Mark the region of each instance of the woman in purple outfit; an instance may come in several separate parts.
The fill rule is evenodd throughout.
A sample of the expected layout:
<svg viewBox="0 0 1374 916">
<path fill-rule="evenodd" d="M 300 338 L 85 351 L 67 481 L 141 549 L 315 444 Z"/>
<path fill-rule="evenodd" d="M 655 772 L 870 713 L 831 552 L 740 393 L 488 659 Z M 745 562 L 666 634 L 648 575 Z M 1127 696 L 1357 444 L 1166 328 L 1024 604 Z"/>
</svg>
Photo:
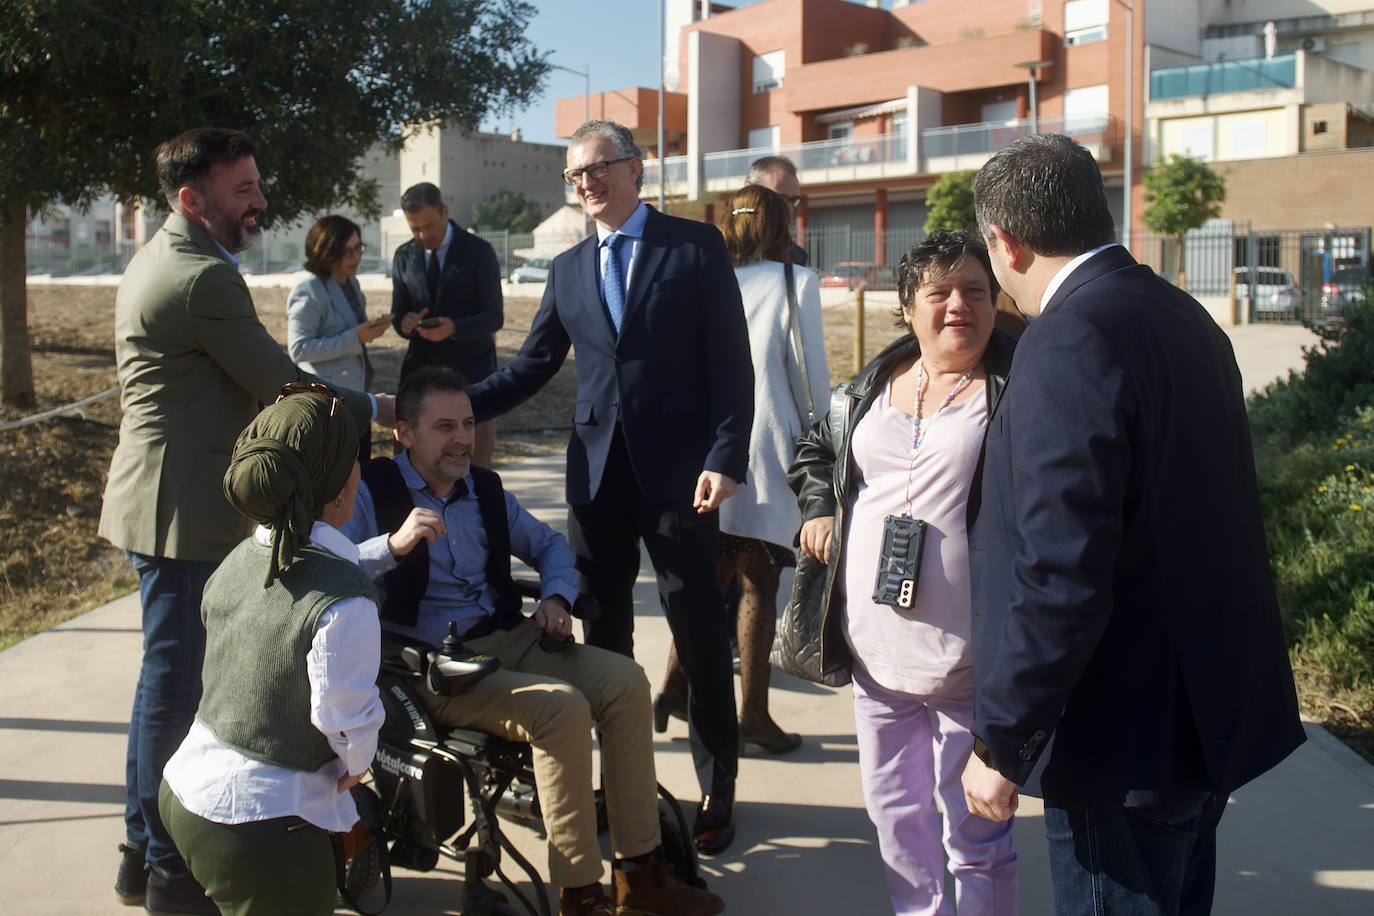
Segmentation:
<svg viewBox="0 0 1374 916">
<path fill-rule="evenodd" d="M 972 747 L 971 606 L 965 512 L 988 419 L 1006 383 L 1014 342 L 993 328 L 997 290 L 984 244 L 969 233 L 937 233 L 915 247 L 902 258 L 899 275 L 900 324 L 910 331 L 886 349 L 850 383 L 843 406 L 800 441 L 789 478 L 802 510 L 801 548 L 829 566 L 821 638 L 822 668 L 848 667 L 853 676 L 856 730 L 866 808 L 877 830 L 892 905 L 899 916 L 926 914 L 1015 914 L 1016 864 L 1010 822 L 995 824 L 968 813 L 960 777 Z M 956 888 L 953 901 L 945 895 L 945 856 Z"/>
</svg>

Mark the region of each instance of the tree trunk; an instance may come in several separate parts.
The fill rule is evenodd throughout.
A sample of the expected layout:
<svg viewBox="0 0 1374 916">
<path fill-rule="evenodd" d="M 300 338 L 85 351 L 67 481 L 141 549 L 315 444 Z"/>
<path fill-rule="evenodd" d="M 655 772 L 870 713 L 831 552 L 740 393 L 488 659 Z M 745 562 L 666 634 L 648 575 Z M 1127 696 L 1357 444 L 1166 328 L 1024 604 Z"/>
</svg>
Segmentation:
<svg viewBox="0 0 1374 916">
<path fill-rule="evenodd" d="M 36 406 L 27 318 L 25 230 L 27 219 L 26 201 L 21 198 L 0 202 L 0 397 L 7 406 L 29 408 Z"/>
<path fill-rule="evenodd" d="M 1186 261 L 1185 236 L 1179 235 L 1177 239 L 1178 261 L 1177 282 L 1177 287 L 1185 292 L 1189 290 L 1186 272 Z"/>
</svg>

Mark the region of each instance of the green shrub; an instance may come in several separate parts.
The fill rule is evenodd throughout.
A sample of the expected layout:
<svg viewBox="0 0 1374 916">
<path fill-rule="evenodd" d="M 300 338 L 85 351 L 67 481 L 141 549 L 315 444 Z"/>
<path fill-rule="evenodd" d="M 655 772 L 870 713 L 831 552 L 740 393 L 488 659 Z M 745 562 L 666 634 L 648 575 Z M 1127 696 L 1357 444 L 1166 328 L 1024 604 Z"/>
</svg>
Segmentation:
<svg viewBox="0 0 1374 916">
<path fill-rule="evenodd" d="M 1322 341 L 1305 352 L 1305 368 L 1252 397 L 1249 407 L 1270 558 L 1304 710 L 1317 716 L 1368 757 L 1374 759 L 1374 579 L 1374 309 L 1364 306 L 1350 310 L 1344 330 L 1321 330 Z"/>
<path fill-rule="evenodd" d="M 1257 442 L 1285 448 L 1327 437 L 1360 408 L 1374 404 L 1374 304 L 1367 301 L 1347 308 L 1343 327 L 1314 327 L 1321 339 L 1316 345 L 1304 349 L 1306 367 L 1302 373 L 1291 372 L 1287 378 L 1273 383 L 1251 399 L 1250 408 L 1252 431 Z"/>
</svg>

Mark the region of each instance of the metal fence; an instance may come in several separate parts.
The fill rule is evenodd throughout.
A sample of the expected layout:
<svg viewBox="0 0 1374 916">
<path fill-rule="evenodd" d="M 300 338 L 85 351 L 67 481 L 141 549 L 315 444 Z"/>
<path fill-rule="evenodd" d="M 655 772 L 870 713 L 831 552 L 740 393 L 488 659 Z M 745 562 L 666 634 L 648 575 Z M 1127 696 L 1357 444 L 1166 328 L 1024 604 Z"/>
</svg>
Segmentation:
<svg viewBox="0 0 1374 916">
<path fill-rule="evenodd" d="M 1134 236 L 1132 246 L 1135 256 L 1172 282 L 1182 282 L 1196 298 L 1228 299 L 1234 319 L 1241 323 L 1327 323 L 1339 321 L 1346 305 L 1365 299 L 1371 276 L 1371 227 L 1326 227 L 1314 229 L 1262 230 L 1218 219 L 1202 228 L 1187 233 L 1180 252 L 1178 239 L 1156 236 Z"/>
<path fill-rule="evenodd" d="M 1230 314 L 1236 323 L 1326 323 L 1339 320 L 1346 305 L 1365 299 L 1371 280 L 1371 231 L 1370 227 L 1279 230 L 1256 230 L 1247 225 L 1218 220 L 1188 233 L 1181 250 L 1176 238 L 1145 234 L 1134 234 L 1130 244 L 1135 258 L 1172 283 L 1184 285 L 1192 295 L 1208 303 L 1215 314 Z M 839 225 L 806 229 L 801 243 L 824 286 L 895 290 L 900 256 L 927 235 L 920 227 L 893 227 L 880 235 L 872 229 Z"/>
</svg>

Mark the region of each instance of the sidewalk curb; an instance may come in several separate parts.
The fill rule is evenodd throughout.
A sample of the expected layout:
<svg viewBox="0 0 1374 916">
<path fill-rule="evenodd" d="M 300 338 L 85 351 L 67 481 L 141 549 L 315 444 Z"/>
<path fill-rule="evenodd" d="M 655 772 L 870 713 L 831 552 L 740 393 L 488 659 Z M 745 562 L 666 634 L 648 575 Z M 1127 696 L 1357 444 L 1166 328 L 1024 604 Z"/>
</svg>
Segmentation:
<svg viewBox="0 0 1374 916">
<path fill-rule="evenodd" d="M 1319 723 L 1303 715 L 1302 720 L 1309 739 L 1337 763 L 1357 778 L 1374 788 L 1374 765 L 1367 761 L 1356 751 L 1344 743 Z"/>
</svg>

